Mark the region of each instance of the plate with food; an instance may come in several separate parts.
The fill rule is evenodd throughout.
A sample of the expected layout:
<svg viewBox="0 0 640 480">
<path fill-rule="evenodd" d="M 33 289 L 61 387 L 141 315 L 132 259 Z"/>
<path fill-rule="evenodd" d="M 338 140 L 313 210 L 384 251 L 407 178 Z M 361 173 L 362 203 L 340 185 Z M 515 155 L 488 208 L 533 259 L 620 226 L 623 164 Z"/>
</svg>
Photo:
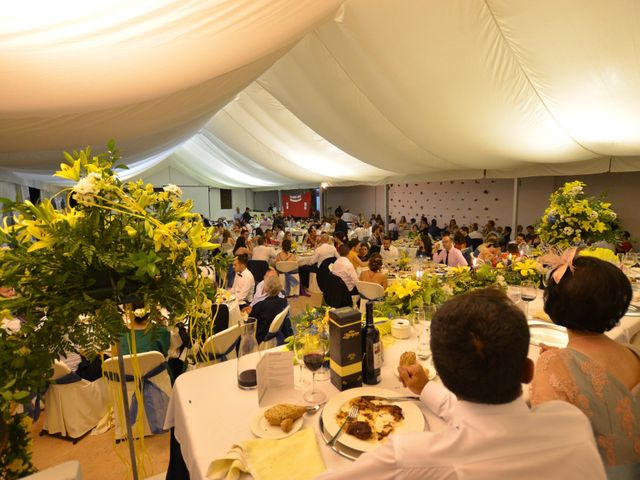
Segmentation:
<svg viewBox="0 0 640 480">
<path fill-rule="evenodd" d="M 347 425 L 338 442 L 356 451 L 365 452 L 373 450 L 386 441 L 390 434 L 423 431 L 425 427 L 425 420 L 421 410 L 414 401 L 405 401 L 397 402 L 366 398 L 370 397 L 387 397 L 391 398 L 400 396 L 397 391 L 376 387 L 363 387 L 343 391 L 331 398 L 324 407 L 322 414 L 322 420 L 327 434 L 333 436 L 344 422 L 350 409 L 354 405 L 358 406 L 359 410 L 356 420 Z"/>
<path fill-rule="evenodd" d="M 437 375 L 435 367 L 433 363 L 432 358 L 425 360 L 419 360 L 417 357 L 415 352 L 411 351 L 407 351 L 402 354 L 400 358 L 398 366 L 402 366 L 411 365 L 418 363 L 423 367 L 427 376 L 430 381 L 434 379 Z M 398 369 L 394 367 L 393 371 L 396 377 L 400 378 L 399 377 Z"/>
<path fill-rule="evenodd" d="M 305 406 L 290 404 L 279 404 L 268 407 L 262 408 L 252 420 L 251 425 L 251 429 L 256 437 L 274 439 L 284 438 L 291 435 L 299 430 L 302 426 L 304 421 L 303 416 L 307 409 Z"/>
</svg>

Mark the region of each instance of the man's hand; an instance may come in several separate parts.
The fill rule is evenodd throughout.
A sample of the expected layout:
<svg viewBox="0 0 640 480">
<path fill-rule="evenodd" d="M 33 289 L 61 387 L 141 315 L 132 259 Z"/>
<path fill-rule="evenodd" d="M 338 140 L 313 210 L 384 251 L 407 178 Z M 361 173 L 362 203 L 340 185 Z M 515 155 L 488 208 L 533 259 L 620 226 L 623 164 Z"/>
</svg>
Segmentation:
<svg viewBox="0 0 640 480">
<path fill-rule="evenodd" d="M 429 381 L 426 373 L 422 365 L 418 364 L 403 366 L 398 367 L 399 376 L 404 386 L 410 389 L 414 394 L 420 395 L 423 389 L 428 382 Z"/>
<path fill-rule="evenodd" d="M 250 314 L 252 310 L 252 307 L 250 306 L 248 306 L 242 309 L 243 314 L 244 313 Z"/>
</svg>

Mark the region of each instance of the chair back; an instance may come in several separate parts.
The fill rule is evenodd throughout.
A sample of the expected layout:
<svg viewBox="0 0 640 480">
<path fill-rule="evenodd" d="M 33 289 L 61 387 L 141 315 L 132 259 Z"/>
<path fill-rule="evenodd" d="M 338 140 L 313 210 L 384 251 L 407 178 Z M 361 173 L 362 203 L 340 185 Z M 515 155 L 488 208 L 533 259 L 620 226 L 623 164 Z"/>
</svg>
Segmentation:
<svg viewBox="0 0 640 480">
<path fill-rule="evenodd" d="M 298 270 L 298 263 L 295 261 L 278 261 L 280 262 L 276 262 L 275 266 L 276 270 L 280 273 L 287 273 Z"/>
<path fill-rule="evenodd" d="M 264 260 L 248 260 L 248 269 L 252 274 L 254 278 L 256 285 L 263 280 L 265 275 L 269 268 L 268 262 Z"/>
<path fill-rule="evenodd" d="M 385 293 L 383 287 L 379 284 L 371 282 L 359 281 L 356 283 L 356 287 L 361 296 L 368 300 L 374 300 L 383 297 Z"/>
<path fill-rule="evenodd" d="M 281 328 L 284 321 L 286 317 L 289 312 L 290 306 L 287 306 L 284 310 L 275 316 L 271 323 L 269 328 L 269 332 L 274 334 L 278 332 Z"/>
<path fill-rule="evenodd" d="M 216 334 L 221 332 L 225 330 L 229 327 L 229 309 L 227 304 L 214 302 L 212 305 L 212 313 L 211 317 L 213 322 L 213 333 Z M 205 341 L 205 338 L 200 339 Z"/>
<path fill-rule="evenodd" d="M 71 373 L 71 371 L 67 365 L 63 362 L 59 360 L 55 360 L 53 367 L 53 373 L 50 380 L 55 380 Z"/>
<path fill-rule="evenodd" d="M 332 274 L 328 267 L 336 261 L 336 257 L 330 257 L 324 260 L 323 260 L 318 269 L 317 278 L 318 285 L 323 293 L 324 293 L 328 286 L 329 278 Z"/>
<path fill-rule="evenodd" d="M 208 356 L 218 355 L 227 351 L 241 335 L 241 325 L 235 325 L 208 338 L 202 347 L 201 352 Z M 235 351 L 229 353 L 227 356 L 228 359 L 232 354 L 235 358 Z"/>
<path fill-rule="evenodd" d="M 155 351 L 139 353 L 138 352 L 137 357 L 141 375 L 143 376 L 150 371 L 165 361 L 165 359 L 162 353 Z M 113 357 L 106 360 L 103 364 L 103 371 L 119 374 L 118 359 L 117 357 Z M 132 360 L 132 355 L 123 355 L 123 358 L 125 370 L 125 375 L 134 375 Z"/>
<path fill-rule="evenodd" d="M 349 307 L 353 306 L 353 300 L 349 291 L 344 281 L 339 277 L 330 273 L 327 281 L 326 288 L 323 292 L 326 303 L 333 308 Z"/>
</svg>

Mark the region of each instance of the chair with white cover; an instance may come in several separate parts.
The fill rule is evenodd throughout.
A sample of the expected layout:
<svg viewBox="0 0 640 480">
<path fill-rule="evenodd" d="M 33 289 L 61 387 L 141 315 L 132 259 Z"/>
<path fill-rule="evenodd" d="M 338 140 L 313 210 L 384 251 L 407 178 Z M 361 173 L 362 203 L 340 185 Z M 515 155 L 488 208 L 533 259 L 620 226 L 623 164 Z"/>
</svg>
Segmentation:
<svg viewBox="0 0 640 480">
<path fill-rule="evenodd" d="M 309 277 L 309 286 L 308 291 L 314 293 L 322 293 L 317 281 L 317 274 L 314 272 L 310 272 Z"/>
<path fill-rule="evenodd" d="M 80 462 L 77 460 L 72 460 L 58 465 L 41 470 L 31 475 L 22 478 L 22 480 L 82 480 L 83 476 L 80 466 Z"/>
<path fill-rule="evenodd" d="M 136 356 L 141 379 L 134 378 L 134 355 L 123 355 L 127 395 L 129 402 L 130 413 L 133 434 L 136 438 L 140 437 L 138 430 L 142 429 L 143 436 L 151 435 L 164 432 L 164 421 L 172 388 L 171 380 L 167 368 L 167 364 L 162 353 L 155 351 L 139 353 Z M 123 439 L 126 435 L 126 425 L 122 405 L 115 401 L 120 398 L 121 393 L 118 358 L 114 357 L 105 361 L 103 365 L 103 373 L 107 380 L 114 413 L 115 433 L 115 439 Z M 136 393 L 136 380 L 144 402 L 144 417 L 139 414 L 142 409 L 138 408 L 138 399 Z"/>
<path fill-rule="evenodd" d="M 360 295 L 365 301 L 361 303 L 360 309 L 364 314 L 366 307 L 366 303 L 376 300 L 385 296 L 385 291 L 383 287 L 379 284 L 371 282 L 359 281 L 356 283 L 356 287 Z"/>
<path fill-rule="evenodd" d="M 226 361 L 230 359 L 236 358 L 236 348 L 239 342 L 241 331 L 241 325 L 234 325 L 208 338 L 200 349 L 195 352 L 194 356 L 197 362 L 196 368 L 200 368 L 212 364 Z"/>
<path fill-rule="evenodd" d="M 269 330 L 267 334 L 264 338 L 260 346 L 261 349 L 266 349 L 271 348 L 277 346 L 278 342 L 277 336 L 280 331 L 285 320 L 289 312 L 290 306 L 287 306 L 284 310 L 275 316 L 270 325 Z"/>
<path fill-rule="evenodd" d="M 300 293 L 300 276 L 298 272 L 298 263 L 295 261 L 280 261 L 275 263 L 275 268 L 279 274 L 281 282 L 284 286 L 285 296 L 298 296 Z"/>
<path fill-rule="evenodd" d="M 46 408 L 42 434 L 57 434 L 74 439 L 74 443 L 95 427 L 108 412 L 108 402 L 106 388 L 103 378 L 93 382 L 83 379 L 71 371 L 65 363 L 56 360 L 53 367 L 54 371 L 44 397 Z"/>
</svg>

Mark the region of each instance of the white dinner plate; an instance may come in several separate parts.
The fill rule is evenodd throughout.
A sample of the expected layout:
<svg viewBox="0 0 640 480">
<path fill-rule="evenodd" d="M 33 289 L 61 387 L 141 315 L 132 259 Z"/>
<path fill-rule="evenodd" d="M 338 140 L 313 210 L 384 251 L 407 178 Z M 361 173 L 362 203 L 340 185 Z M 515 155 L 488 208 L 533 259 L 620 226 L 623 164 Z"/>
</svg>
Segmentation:
<svg viewBox="0 0 640 480">
<path fill-rule="evenodd" d="M 539 346 L 542 342 L 546 345 L 561 348 L 565 348 L 568 343 L 568 335 L 565 327 L 546 322 L 535 320 L 530 320 L 528 323 L 530 331 L 530 345 Z"/>
<path fill-rule="evenodd" d="M 326 432 L 331 436 L 335 435 L 340 427 L 336 420 L 336 416 L 340 409 L 353 398 L 365 395 L 372 395 L 394 397 L 400 396 L 397 391 L 376 387 L 362 387 L 343 391 L 332 397 L 326 404 L 322 413 L 322 418 Z M 402 421 L 397 424 L 392 434 L 424 431 L 425 425 L 425 420 L 421 410 L 412 400 L 407 402 L 398 402 L 393 404 L 402 408 L 404 417 Z M 380 441 L 372 441 L 361 440 L 344 432 L 339 438 L 338 442 L 356 451 L 365 452 L 371 451 L 375 449 L 386 441 L 388 437 Z"/>
<path fill-rule="evenodd" d="M 268 406 L 259 410 L 258 414 L 251 420 L 251 430 L 256 437 L 271 439 L 278 439 L 287 437 L 300 430 L 304 422 L 304 415 L 296 420 L 293 424 L 292 428 L 289 432 L 285 432 L 278 426 L 271 426 L 264 416 L 264 412 L 272 406 Z"/>
</svg>

